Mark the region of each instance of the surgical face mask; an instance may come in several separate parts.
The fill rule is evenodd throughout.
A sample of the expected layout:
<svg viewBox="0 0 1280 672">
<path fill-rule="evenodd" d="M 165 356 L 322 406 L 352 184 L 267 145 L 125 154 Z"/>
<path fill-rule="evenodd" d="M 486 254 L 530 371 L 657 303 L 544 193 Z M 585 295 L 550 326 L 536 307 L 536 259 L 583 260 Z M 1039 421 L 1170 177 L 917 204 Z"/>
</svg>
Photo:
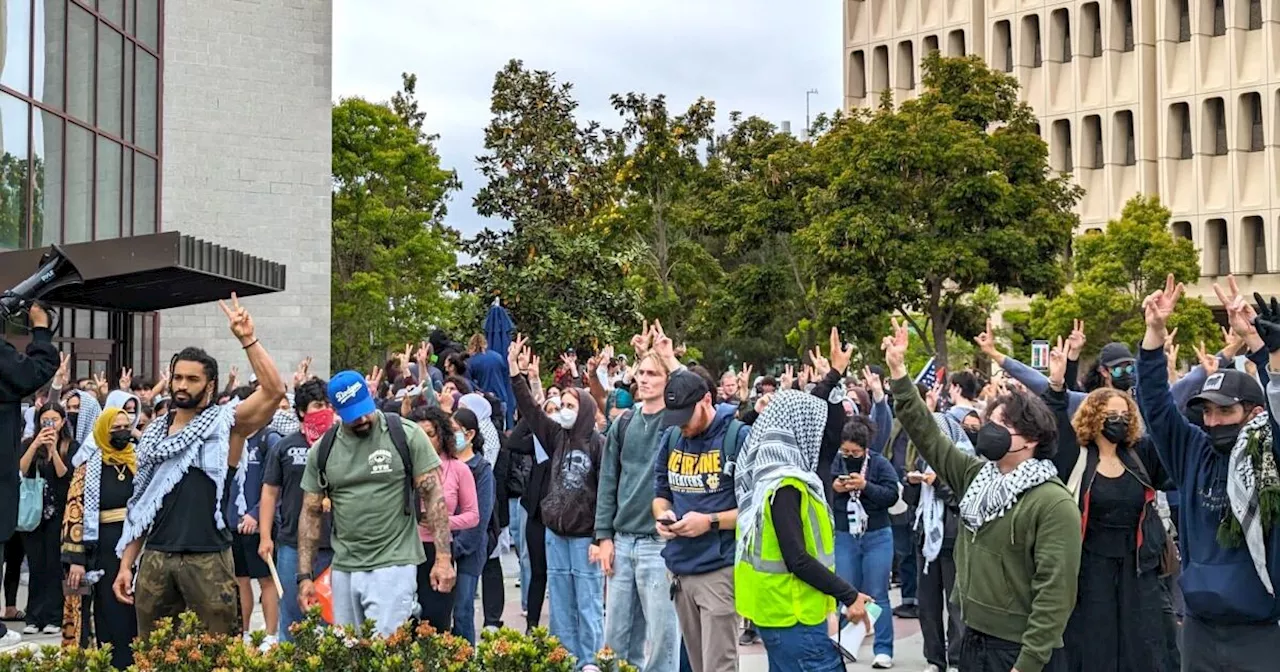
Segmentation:
<svg viewBox="0 0 1280 672">
<path fill-rule="evenodd" d="M 978 431 L 975 443 L 975 452 L 980 456 L 992 462 L 996 462 L 1009 453 L 1012 442 L 1012 435 L 1007 429 L 993 422 L 988 422 Z"/>
<path fill-rule="evenodd" d="M 455 433 L 455 446 L 456 450 L 460 451 L 464 449 L 468 443 L 465 430 L 457 430 Z"/>
<path fill-rule="evenodd" d="M 127 447 L 132 441 L 132 434 L 130 430 L 125 429 L 115 430 L 110 433 L 110 444 L 113 449 L 117 450 L 121 450 Z"/>
<path fill-rule="evenodd" d="M 1119 445 L 1127 438 L 1130 425 L 1129 417 L 1120 416 L 1118 417 L 1110 417 L 1105 419 L 1101 429 L 1101 433 L 1102 437 L 1115 444 Z"/>
<path fill-rule="evenodd" d="M 1215 450 L 1225 454 L 1230 453 L 1234 447 L 1243 424 L 1220 425 L 1205 428 L 1208 435 Z"/>
<path fill-rule="evenodd" d="M 576 409 L 569 409 L 567 408 L 560 411 L 552 417 L 562 428 L 569 430 L 573 428 L 576 423 L 578 413 Z"/>
</svg>

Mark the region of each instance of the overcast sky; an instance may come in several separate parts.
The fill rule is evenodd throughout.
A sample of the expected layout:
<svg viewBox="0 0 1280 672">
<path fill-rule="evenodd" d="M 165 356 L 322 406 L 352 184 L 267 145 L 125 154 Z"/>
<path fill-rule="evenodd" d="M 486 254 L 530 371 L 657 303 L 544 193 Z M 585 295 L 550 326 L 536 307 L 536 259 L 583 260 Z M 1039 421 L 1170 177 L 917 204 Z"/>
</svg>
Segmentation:
<svg viewBox="0 0 1280 672">
<path fill-rule="evenodd" d="M 445 166 L 457 169 L 464 188 L 450 203 L 449 223 L 467 235 L 504 223 L 479 217 L 471 206 L 472 195 L 483 185 L 473 159 L 483 151 L 483 129 L 489 121 L 488 104 L 494 75 L 510 58 L 521 58 L 529 68 L 550 70 L 575 85 L 580 117 L 616 127 L 618 118 L 607 102 L 614 92 L 666 93 L 671 110 L 682 111 L 701 94 L 717 102 L 719 127 L 725 128 L 729 111 L 737 110 L 775 121 L 790 120 L 797 133 L 804 123 L 806 90 L 816 88 L 811 104 L 813 112 L 836 110 L 841 100 L 841 3 L 833 0 L 482 0 L 336 0 L 334 22 L 334 95 L 386 100 L 399 87 L 401 71 L 418 74 L 418 96 L 427 114 L 427 128 L 440 135 L 439 148 Z"/>
</svg>

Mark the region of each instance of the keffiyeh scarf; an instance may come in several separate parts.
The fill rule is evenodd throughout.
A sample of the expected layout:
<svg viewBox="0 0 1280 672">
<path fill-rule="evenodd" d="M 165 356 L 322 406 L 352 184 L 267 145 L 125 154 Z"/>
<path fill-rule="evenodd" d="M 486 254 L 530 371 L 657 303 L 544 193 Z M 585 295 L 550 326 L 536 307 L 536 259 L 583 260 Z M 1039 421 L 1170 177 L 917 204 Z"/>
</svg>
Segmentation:
<svg viewBox="0 0 1280 672">
<path fill-rule="evenodd" d="M 1008 474 L 1002 474 L 994 462 L 986 462 L 966 491 L 960 503 L 960 516 L 966 527 L 975 532 L 990 521 L 1001 517 L 1014 506 L 1021 494 L 1057 476 L 1057 470 L 1051 461 L 1033 458 L 1025 461 Z"/>
<path fill-rule="evenodd" d="M 111 427 L 117 415 L 124 412 L 122 408 L 114 407 L 106 410 L 95 424 L 94 429 L 87 442 L 89 452 L 84 463 L 85 471 L 85 480 L 83 488 L 83 541 L 88 542 L 96 542 L 99 537 L 99 521 L 101 498 L 101 481 L 104 463 L 117 464 L 126 468 L 131 472 L 136 472 L 135 449 L 131 446 L 123 451 L 112 450 L 109 445 Z M 98 446 L 104 442 L 108 447 L 105 451 Z"/>
<path fill-rule="evenodd" d="M 735 493 L 739 508 L 739 536 L 736 555 L 740 559 L 749 557 L 763 528 L 763 515 L 765 499 L 784 478 L 794 478 L 804 483 L 810 496 L 817 501 L 826 501 L 823 485 L 816 472 L 827 415 L 827 404 L 825 400 L 797 391 L 780 391 L 753 425 L 735 470 Z"/>
<path fill-rule="evenodd" d="M 80 448 L 72 459 L 72 468 L 78 467 L 85 463 L 95 446 L 91 440 L 96 421 L 101 414 L 102 409 L 95 395 L 82 391 L 75 392 L 80 400 L 80 408 L 76 428 L 76 440 L 80 444 Z"/>
<path fill-rule="evenodd" d="M 926 575 L 930 565 L 939 555 L 945 536 L 945 503 L 938 494 L 934 486 L 927 483 L 921 483 L 921 498 L 917 508 L 914 529 L 921 532 L 923 539 L 922 555 L 925 561 L 923 570 Z M 933 417 L 940 431 L 954 444 L 964 452 L 972 455 L 974 451 L 972 445 L 960 424 L 951 414 L 934 412 Z M 922 460 L 918 460 L 919 470 L 926 474 L 935 473 L 933 469 Z"/>
<path fill-rule="evenodd" d="M 1224 515 L 1217 534 L 1218 542 L 1225 547 L 1237 548 L 1242 540 L 1246 544 L 1258 576 L 1269 594 L 1275 594 L 1268 570 L 1265 542 L 1266 532 L 1270 530 L 1280 512 L 1280 479 L 1273 450 L 1273 438 L 1269 423 L 1269 414 L 1263 413 L 1246 423 L 1241 430 L 1229 457 L 1227 492 L 1230 505 L 1230 515 Z"/>
<path fill-rule="evenodd" d="M 474 393 L 461 396 L 458 403 L 462 406 L 469 409 L 476 415 L 480 433 L 484 440 L 483 456 L 490 465 L 494 465 L 501 445 L 501 440 L 492 419 L 492 406 L 484 396 Z"/>
<path fill-rule="evenodd" d="M 273 416 L 272 421 L 268 424 L 268 428 L 276 432 L 282 436 L 288 436 L 301 431 L 301 422 L 293 411 L 277 410 Z"/>
<path fill-rule="evenodd" d="M 117 555 L 121 557 L 128 544 L 142 536 L 151 527 L 165 497 L 194 465 L 215 482 L 217 503 L 222 501 L 228 467 L 230 432 L 235 422 L 235 411 L 240 402 L 235 398 L 223 406 L 210 405 L 179 431 L 171 435 L 168 430 L 175 415 L 171 414 L 152 421 L 137 444 L 138 470 L 135 478 L 133 495 L 130 499 L 122 536 L 116 548 Z M 220 506 L 212 510 L 217 530 L 228 528 Z"/>
</svg>

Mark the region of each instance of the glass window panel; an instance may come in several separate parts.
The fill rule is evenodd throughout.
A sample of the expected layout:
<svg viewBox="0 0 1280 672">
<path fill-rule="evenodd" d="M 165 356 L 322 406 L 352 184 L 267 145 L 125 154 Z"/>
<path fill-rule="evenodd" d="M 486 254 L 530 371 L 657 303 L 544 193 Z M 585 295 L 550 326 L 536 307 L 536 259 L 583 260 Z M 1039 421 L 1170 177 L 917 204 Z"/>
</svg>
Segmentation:
<svg viewBox="0 0 1280 672">
<path fill-rule="evenodd" d="M 74 322 L 73 335 L 77 338 L 91 338 L 91 311 L 83 309 L 76 309 L 74 312 Z"/>
<path fill-rule="evenodd" d="M 156 233 L 156 161 L 151 158 L 140 153 L 135 153 L 135 173 L 133 197 L 134 221 L 133 234 L 138 235 Z"/>
<path fill-rule="evenodd" d="M 105 311 L 92 311 L 93 326 L 92 330 L 93 338 L 104 339 L 110 338 L 109 331 L 109 321 L 111 316 L 109 312 Z"/>
<path fill-rule="evenodd" d="M 0 0 L 0 84 L 25 94 L 29 92 L 30 64 L 30 33 L 31 21 L 29 0 Z"/>
<path fill-rule="evenodd" d="M 77 379 L 83 379 L 91 376 L 89 360 L 77 358 L 75 364 L 75 375 Z"/>
<path fill-rule="evenodd" d="M 55 108 L 62 109 L 65 70 L 64 63 L 64 45 L 66 0 L 36 0 L 36 21 L 34 55 L 34 88 L 33 97 Z"/>
<path fill-rule="evenodd" d="M 136 15 L 136 9 L 137 1 L 128 2 L 124 12 L 124 24 L 125 32 L 129 35 L 135 35 L 136 31 L 136 23 L 135 19 Z"/>
<path fill-rule="evenodd" d="M 147 377 L 146 364 L 143 355 L 143 345 L 141 337 L 143 317 L 141 314 L 133 314 L 130 319 L 132 335 L 129 340 L 131 344 L 131 364 L 134 369 L 135 376 L 139 379 Z"/>
<path fill-rule="evenodd" d="M 122 148 L 120 144 L 107 138 L 99 136 L 96 169 L 97 183 L 96 206 L 96 225 L 95 240 L 117 238 L 121 236 L 121 227 L 120 208 L 122 189 Z"/>
<path fill-rule="evenodd" d="M 69 5 L 67 74 L 67 112 L 78 119 L 89 121 L 93 120 L 94 87 L 95 35 L 96 21 L 93 16 L 75 4 Z"/>
<path fill-rule="evenodd" d="M 123 36 L 106 25 L 99 25 L 98 61 L 98 79 L 97 92 L 98 96 L 97 119 L 97 127 L 116 136 L 121 135 L 123 92 Z"/>
<path fill-rule="evenodd" d="M 26 247 L 26 238 L 28 167 L 28 130 L 30 105 L 25 102 L 6 93 L 0 93 L 0 249 L 15 249 Z"/>
<path fill-rule="evenodd" d="M 123 154 L 121 187 L 122 201 L 121 226 L 122 235 L 131 235 L 132 227 L 132 203 L 133 183 L 132 179 L 133 169 L 133 157 L 134 153 L 131 149 L 125 148 Z"/>
<path fill-rule="evenodd" d="M 106 19 L 118 26 L 124 26 L 124 0 L 98 0 L 98 12 Z"/>
<path fill-rule="evenodd" d="M 159 14 L 158 0 L 136 0 L 136 7 L 136 35 L 141 41 L 154 49 L 158 48 Z"/>
<path fill-rule="evenodd" d="M 94 147 L 94 133 L 75 124 L 66 125 L 66 176 L 65 181 L 66 201 L 65 210 L 66 214 L 64 243 L 76 243 L 91 240 L 92 229 L 93 177 L 91 173 Z"/>
<path fill-rule="evenodd" d="M 136 54 L 135 115 L 135 142 L 138 146 L 153 152 L 157 150 L 156 136 L 158 87 L 157 74 L 158 63 L 156 58 L 143 50 L 138 50 Z"/>
<path fill-rule="evenodd" d="M 126 142 L 133 142 L 134 104 L 134 53 L 137 48 L 132 41 L 124 41 L 124 50 L 123 83 L 122 89 L 123 99 L 123 114 L 122 119 L 123 131 L 122 136 Z"/>
<path fill-rule="evenodd" d="M 46 111 L 40 111 L 33 119 L 34 190 L 32 225 L 32 241 L 35 246 L 44 247 L 50 244 L 61 242 L 63 165 L 63 120 L 54 114 Z"/>
</svg>

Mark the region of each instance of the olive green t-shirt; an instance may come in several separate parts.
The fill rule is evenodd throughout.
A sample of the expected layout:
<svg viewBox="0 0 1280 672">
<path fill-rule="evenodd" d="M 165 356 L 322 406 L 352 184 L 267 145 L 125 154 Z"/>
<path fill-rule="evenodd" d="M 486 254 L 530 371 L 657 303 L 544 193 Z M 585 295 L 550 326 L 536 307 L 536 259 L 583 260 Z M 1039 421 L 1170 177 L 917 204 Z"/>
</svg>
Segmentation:
<svg viewBox="0 0 1280 672">
<path fill-rule="evenodd" d="M 339 429 L 326 465 L 333 519 L 334 569 L 346 572 L 361 572 L 396 566 L 416 566 L 426 561 L 424 550 L 417 532 L 417 517 L 405 515 L 405 467 L 389 433 L 384 415 L 379 411 L 371 435 L 363 439 L 344 428 Z M 414 474 L 420 476 L 440 467 L 441 463 L 423 430 L 414 423 L 402 418 Z M 318 450 L 310 450 L 301 487 L 306 493 L 325 494 L 319 483 Z"/>
</svg>

